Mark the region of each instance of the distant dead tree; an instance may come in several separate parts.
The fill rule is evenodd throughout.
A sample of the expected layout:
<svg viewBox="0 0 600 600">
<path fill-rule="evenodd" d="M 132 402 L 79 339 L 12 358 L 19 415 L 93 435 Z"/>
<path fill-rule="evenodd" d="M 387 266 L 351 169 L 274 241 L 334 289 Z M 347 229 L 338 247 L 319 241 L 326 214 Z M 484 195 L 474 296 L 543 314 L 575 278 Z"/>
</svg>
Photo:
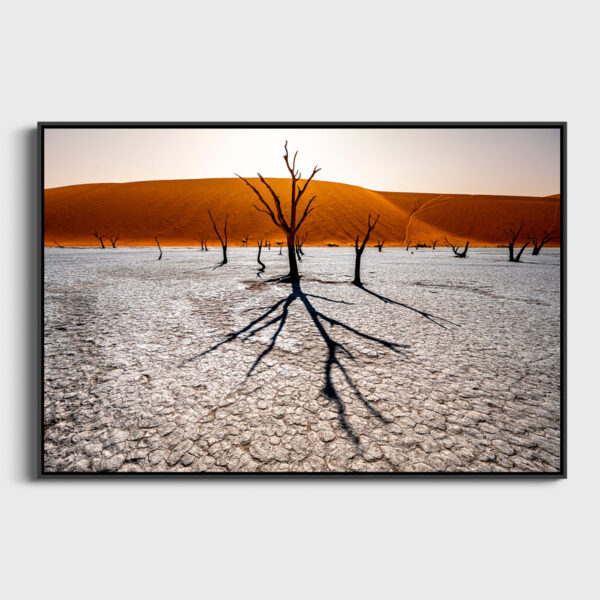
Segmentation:
<svg viewBox="0 0 600 600">
<path fill-rule="evenodd" d="M 432 246 L 432 250 L 435 250 L 436 248 L 437 242 L 438 244 L 438 240 L 436 240 L 438 239 L 434 240 Z"/>
<path fill-rule="evenodd" d="M 266 214 L 272 219 L 273 223 L 283 231 L 287 242 L 289 266 L 290 270 L 288 275 L 282 278 L 280 282 L 298 283 L 300 279 L 296 258 L 295 243 L 296 237 L 305 219 L 314 210 L 311 206 L 317 195 L 312 196 L 305 206 L 301 217 L 297 219 L 298 205 L 311 181 L 320 170 L 316 165 L 312 173 L 302 186 L 300 185 L 301 173 L 296 168 L 296 159 L 298 152 L 295 153 L 290 165 L 287 140 L 284 145 L 285 153 L 283 157 L 292 180 L 289 217 L 285 217 L 282 210 L 280 198 L 261 174 L 257 173 L 260 180 L 267 189 L 274 201 L 275 209 L 270 206 L 256 187 L 246 179 L 237 174 L 235 175 L 241 179 L 253 190 L 264 208 L 254 205 L 257 210 Z"/>
<path fill-rule="evenodd" d="M 360 275 L 360 270 L 361 258 L 371 233 L 375 227 L 379 219 L 379 214 L 371 225 L 371 217 L 369 213 L 368 217 L 367 230 L 361 245 L 359 247 L 359 235 L 356 236 L 355 241 L 355 252 L 356 250 L 354 279 L 352 283 L 358 287 L 362 287 L 362 283 Z"/>
<path fill-rule="evenodd" d="M 160 245 L 159 240 L 157 235 L 155 235 L 154 238 L 158 247 L 159 251 L 159 256 L 157 260 L 160 261 L 162 258 L 162 253 L 163 255 L 162 249 Z"/>
<path fill-rule="evenodd" d="M 427 244 L 421 241 L 418 241 L 414 246 L 415 249 L 418 250 L 420 249 L 418 248 L 426 248 L 427 246 Z"/>
<path fill-rule="evenodd" d="M 59 248 L 64 248 L 64 246 L 60 244 L 55 240 L 54 239 L 54 244 Z"/>
<path fill-rule="evenodd" d="M 275 244 L 279 246 L 279 255 L 282 255 L 282 249 L 284 242 L 282 241 L 280 241 Z"/>
<path fill-rule="evenodd" d="M 306 240 L 308 233 L 306 232 L 302 238 L 298 235 L 296 236 L 295 245 L 295 249 L 298 260 L 301 261 L 304 254 L 303 250 L 303 246 Z"/>
<path fill-rule="evenodd" d="M 257 273 L 258 277 L 262 276 L 260 274 L 264 271 L 266 267 L 264 263 L 261 260 L 261 253 L 263 246 L 263 240 L 261 239 L 257 241 L 258 250 L 257 261 L 258 263 L 261 267 Z"/>
<path fill-rule="evenodd" d="M 223 259 L 221 265 L 227 264 L 227 247 L 228 239 L 227 234 L 228 214 L 226 214 L 223 231 L 223 237 L 219 232 L 215 222 L 209 209 L 208 212 L 209 216 L 213 225 L 214 230 L 222 246 L 223 255 Z"/>
<path fill-rule="evenodd" d="M 269 251 L 271 248 L 271 242 L 269 239 L 266 243 L 268 248 Z"/>
<path fill-rule="evenodd" d="M 447 237 L 443 237 L 444 241 L 446 242 L 448 246 L 452 248 L 453 251 L 455 256 L 460 258 L 464 258 L 466 257 L 469 245 L 470 242 L 468 240 L 465 246 L 463 251 L 460 251 L 460 246 L 454 245 L 454 243 L 450 242 Z"/>
<path fill-rule="evenodd" d="M 408 251 L 412 243 L 412 242 L 413 241 L 409 240 L 408 239 L 406 247 L 406 251 Z"/>
<path fill-rule="evenodd" d="M 544 245 L 557 237 L 557 233 L 551 230 L 543 230 L 543 234 L 538 243 L 538 237 L 530 238 L 533 244 L 533 248 L 532 255 L 537 256 L 540 252 Z"/>
<path fill-rule="evenodd" d="M 521 248 L 515 256 L 514 249 L 516 243 L 520 235 L 524 225 L 522 220 L 517 230 L 511 222 L 509 229 L 511 234 L 511 240 L 508 244 L 509 254 L 509 262 L 519 262 L 522 255 L 525 249 L 530 243 L 531 239 L 527 235 L 527 241 Z"/>
<path fill-rule="evenodd" d="M 97 232 L 99 231 L 94 231 L 93 230 L 92 235 L 98 239 L 101 245 L 101 248 L 104 249 L 105 247 L 104 241 L 103 241 L 106 236 L 100 233 Z"/>
<path fill-rule="evenodd" d="M 382 252 L 382 248 L 385 242 L 385 240 L 380 240 L 382 241 L 377 240 L 379 241 L 375 244 L 375 247 L 377 247 L 379 252 Z"/>
<path fill-rule="evenodd" d="M 109 238 L 113 248 L 116 248 L 116 243 L 120 238 L 118 233 L 115 234 L 110 236 L 109 237 Z"/>
<path fill-rule="evenodd" d="M 244 238 L 241 241 L 242 247 L 246 247 L 247 246 L 248 238 L 249 237 L 247 233 Z"/>
</svg>

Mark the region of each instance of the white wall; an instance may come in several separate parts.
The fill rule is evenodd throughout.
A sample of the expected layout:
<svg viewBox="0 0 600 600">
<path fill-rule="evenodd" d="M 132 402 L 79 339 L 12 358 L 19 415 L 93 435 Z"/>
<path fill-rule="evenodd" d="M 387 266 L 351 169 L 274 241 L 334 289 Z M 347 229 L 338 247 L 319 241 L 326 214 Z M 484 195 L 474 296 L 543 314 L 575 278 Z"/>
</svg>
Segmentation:
<svg viewBox="0 0 600 600">
<path fill-rule="evenodd" d="M 534 2 L 405 2 L 83 2 L 47 2 L 22 1 L 3 4 L 1 44 L 1 242 L 2 246 L 0 452 L 2 487 L 2 590 L 7 598 L 182 598 L 187 596 L 281 598 L 376 598 L 398 596 L 413 598 L 588 598 L 598 589 L 592 570 L 597 568 L 598 433 L 600 400 L 595 374 L 598 368 L 597 266 L 588 259 L 598 222 L 598 39 L 594 3 Z M 569 479 L 560 481 L 38 481 L 32 480 L 35 323 L 35 155 L 31 128 L 40 120 L 567 120 L 569 124 Z"/>
</svg>

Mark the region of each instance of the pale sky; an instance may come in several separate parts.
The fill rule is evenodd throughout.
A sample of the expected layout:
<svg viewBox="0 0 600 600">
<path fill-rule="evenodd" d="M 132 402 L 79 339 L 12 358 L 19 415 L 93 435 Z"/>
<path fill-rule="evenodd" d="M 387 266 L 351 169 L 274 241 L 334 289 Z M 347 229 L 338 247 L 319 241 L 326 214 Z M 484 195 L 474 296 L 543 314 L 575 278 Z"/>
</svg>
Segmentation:
<svg viewBox="0 0 600 600">
<path fill-rule="evenodd" d="M 249 178 L 259 171 L 266 177 L 289 177 L 283 158 L 283 141 L 288 140 L 291 155 L 299 149 L 297 165 L 306 177 L 317 163 L 322 169 L 314 179 L 352 184 L 379 191 L 490 194 L 543 196 L 560 193 L 560 129 L 158 129 L 49 129 L 45 130 L 45 188 L 87 183 L 118 182 L 170 179 L 190 179 L 234 177 L 234 172 Z"/>
</svg>

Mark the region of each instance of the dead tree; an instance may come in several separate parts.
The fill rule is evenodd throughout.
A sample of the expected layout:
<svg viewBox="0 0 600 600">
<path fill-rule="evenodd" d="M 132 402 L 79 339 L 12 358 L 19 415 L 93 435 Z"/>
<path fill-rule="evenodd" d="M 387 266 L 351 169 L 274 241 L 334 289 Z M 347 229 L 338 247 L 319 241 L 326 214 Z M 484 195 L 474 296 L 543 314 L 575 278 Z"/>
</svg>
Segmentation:
<svg viewBox="0 0 600 600">
<path fill-rule="evenodd" d="M 509 228 L 512 237 L 508 244 L 509 254 L 509 262 L 519 262 L 522 255 L 525 249 L 529 244 L 531 240 L 527 235 L 527 241 L 521 248 L 515 256 L 514 249 L 516 243 L 521 233 L 524 223 L 522 220 L 517 230 L 512 223 Z"/>
<path fill-rule="evenodd" d="M 159 256 L 157 260 L 160 261 L 162 258 L 162 249 L 159 242 L 157 234 L 156 236 L 155 234 L 154 238 L 158 247 L 159 251 Z"/>
<path fill-rule="evenodd" d="M 375 247 L 377 247 L 379 252 L 382 252 L 382 248 L 385 242 L 384 240 L 380 240 L 382 241 L 378 241 L 375 245 Z"/>
<path fill-rule="evenodd" d="M 92 235 L 98 239 L 101 245 L 101 248 L 104 249 L 105 247 L 104 241 L 103 241 L 106 236 L 96 231 L 92 232 Z"/>
<path fill-rule="evenodd" d="M 432 250 L 435 250 L 436 248 L 436 247 L 438 240 L 436 240 L 438 239 L 434 240 L 432 246 Z"/>
<path fill-rule="evenodd" d="M 406 247 L 406 251 L 408 251 L 412 242 L 410 239 L 407 243 Z"/>
<path fill-rule="evenodd" d="M 258 250 L 257 261 L 258 263 L 261 267 L 257 273 L 258 277 L 262 276 L 260 274 L 264 271 L 266 267 L 264 263 L 261 260 L 261 253 L 263 245 L 263 240 L 261 239 L 257 241 Z"/>
<path fill-rule="evenodd" d="M 352 283 L 358 287 L 362 287 L 362 283 L 360 275 L 360 270 L 361 258 L 371 233 L 375 227 L 379 219 L 379 215 L 378 214 L 372 225 L 370 213 L 368 216 L 367 231 L 361 245 L 359 247 L 359 235 L 356 236 L 355 241 L 355 252 L 356 250 L 354 279 Z"/>
<path fill-rule="evenodd" d="M 450 242 L 447 237 L 443 237 L 444 240 L 453 251 L 455 256 L 459 258 L 464 258 L 466 257 L 470 241 L 467 241 L 463 251 L 460 251 L 460 246 L 457 246 Z"/>
<path fill-rule="evenodd" d="M 303 250 L 303 246 L 306 240 L 308 234 L 306 232 L 302 238 L 301 239 L 299 235 L 296 236 L 295 245 L 295 249 L 298 260 L 301 261 L 304 254 Z"/>
<path fill-rule="evenodd" d="M 284 242 L 278 242 L 275 244 L 279 246 L 279 255 L 282 255 L 282 249 Z"/>
<path fill-rule="evenodd" d="M 246 247 L 247 246 L 248 238 L 249 237 L 247 233 L 244 238 L 241 241 L 242 247 Z"/>
<path fill-rule="evenodd" d="M 280 228 L 285 234 L 287 243 L 289 266 L 290 270 L 288 275 L 279 280 L 283 282 L 298 283 L 300 279 L 295 252 L 295 240 L 300 228 L 308 215 L 315 209 L 311 207 L 316 195 L 310 198 L 304 208 L 302 216 L 298 219 L 297 215 L 299 204 L 308 186 L 314 177 L 321 169 L 315 166 L 312 173 L 302 186 L 300 185 L 301 173 L 296 170 L 296 159 L 298 152 L 295 153 L 290 165 L 287 140 L 284 145 L 285 153 L 283 157 L 292 180 L 291 190 L 290 209 L 288 217 L 284 216 L 279 195 L 273 189 L 260 173 L 256 173 L 262 183 L 266 187 L 274 202 L 274 209 L 269 205 L 259 190 L 246 179 L 237 174 L 235 175 L 241 179 L 251 188 L 258 198 L 263 208 L 255 204 L 254 207 L 260 212 L 267 214 L 276 226 Z"/>
<path fill-rule="evenodd" d="M 219 232 L 215 222 L 209 209 L 208 212 L 209 216 L 213 225 L 214 230 L 222 246 L 223 254 L 223 259 L 221 265 L 227 264 L 227 247 L 228 239 L 227 234 L 228 214 L 226 214 L 223 231 L 223 237 Z"/>
<path fill-rule="evenodd" d="M 533 248 L 532 255 L 537 256 L 540 252 L 544 245 L 557 237 L 557 234 L 551 230 L 543 230 L 543 235 L 539 242 L 537 237 L 531 239 L 533 244 Z"/>
<path fill-rule="evenodd" d="M 64 248 L 64 245 L 59 244 L 55 239 L 54 241 L 55 245 L 59 248 Z"/>
<path fill-rule="evenodd" d="M 266 242 L 268 250 L 272 249 L 271 248 L 271 241 L 269 240 Z"/>
<path fill-rule="evenodd" d="M 113 248 L 116 248 L 116 243 L 120 238 L 118 233 L 115 234 L 110 236 L 109 238 Z"/>
</svg>

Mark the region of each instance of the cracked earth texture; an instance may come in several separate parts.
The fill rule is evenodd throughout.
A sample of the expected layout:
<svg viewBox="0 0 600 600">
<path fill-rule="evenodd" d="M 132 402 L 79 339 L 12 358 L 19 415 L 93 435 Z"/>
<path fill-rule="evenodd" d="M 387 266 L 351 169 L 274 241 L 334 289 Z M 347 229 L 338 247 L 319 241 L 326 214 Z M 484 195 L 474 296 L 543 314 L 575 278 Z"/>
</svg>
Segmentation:
<svg viewBox="0 0 600 600">
<path fill-rule="evenodd" d="M 228 265 L 217 268 L 221 249 L 164 248 L 163 260 L 157 261 L 157 249 L 45 249 L 44 471 L 48 472 L 331 472 L 364 471 L 387 472 L 558 472 L 560 465 L 560 257 L 557 249 L 545 249 L 535 258 L 527 251 L 522 264 L 509 264 L 506 249 L 471 249 L 467 259 L 455 259 L 447 248 L 409 252 L 397 248 L 367 249 L 362 262 L 364 290 L 350 284 L 355 250 L 351 248 L 305 248 L 301 287 L 264 281 L 286 271 L 286 257 L 275 248 L 261 253 L 267 269 L 258 279 L 255 248 L 231 248 Z"/>
</svg>

